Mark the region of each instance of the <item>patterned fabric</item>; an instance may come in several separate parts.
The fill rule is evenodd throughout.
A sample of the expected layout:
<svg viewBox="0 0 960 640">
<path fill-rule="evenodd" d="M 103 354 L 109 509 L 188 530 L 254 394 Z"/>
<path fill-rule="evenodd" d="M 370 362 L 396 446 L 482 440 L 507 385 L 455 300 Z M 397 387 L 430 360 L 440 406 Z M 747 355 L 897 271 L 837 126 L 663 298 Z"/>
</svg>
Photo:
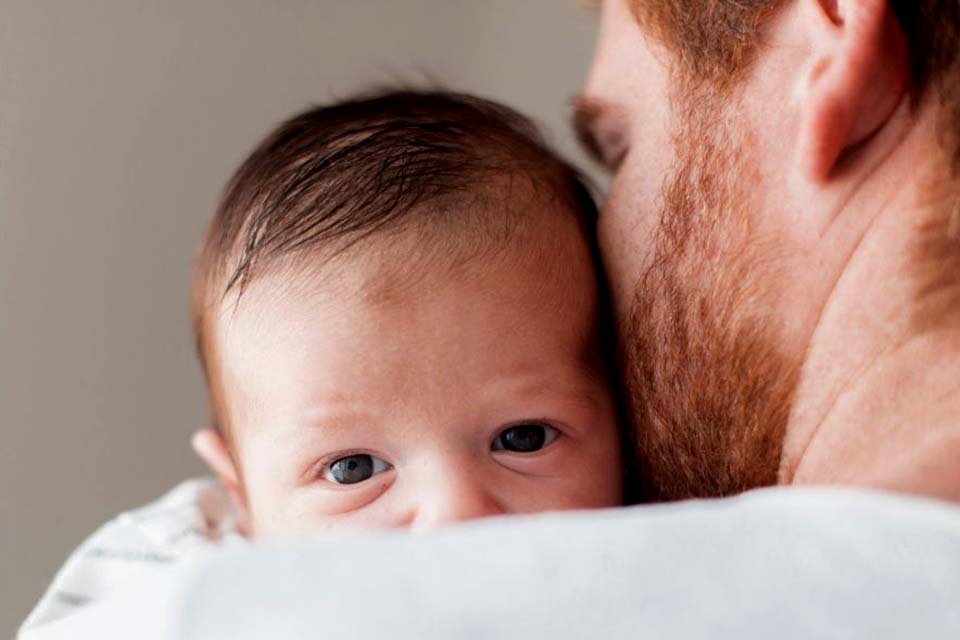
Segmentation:
<svg viewBox="0 0 960 640">
<path fill-rule="evenodd" d="M 156 501 L 141 508 L 121 514 L 101 527 L 70 556 L 21 628 L 21 638 L 28 638 L 30 633 L 75 614 L 83 609 L 144 582 L 149 582 L 186 558 L 230 545 L 243 544 L 244 540 L 235 530 L 234 519 L 228 497 L 220 484 L 213 479 L 192 479 L 184 482 Z"/>
</svg>

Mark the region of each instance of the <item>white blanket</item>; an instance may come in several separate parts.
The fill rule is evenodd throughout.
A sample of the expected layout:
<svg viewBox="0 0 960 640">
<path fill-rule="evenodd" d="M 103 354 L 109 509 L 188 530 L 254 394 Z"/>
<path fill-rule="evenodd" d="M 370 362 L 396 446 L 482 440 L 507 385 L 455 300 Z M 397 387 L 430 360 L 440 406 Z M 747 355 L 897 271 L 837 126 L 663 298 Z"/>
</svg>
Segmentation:
<svg viewBox="0 0 960 640">
<path fill-rule="evenodd" d="M 68 638 L 216 639 L 363 637 L 416 638 L 796 638 L 960 638 L 960 508 L 935 502 L 856 491 L 824 489 L 770 489 L 734 499 L 616 510 L 482 521 L 424 535 L 384 533 L 296 544 L 242 545 L 226 552 L 192 554 L 146 580 L 140 578 L 60 617 L 24 627 L 21 639 Z"/>
</svg>

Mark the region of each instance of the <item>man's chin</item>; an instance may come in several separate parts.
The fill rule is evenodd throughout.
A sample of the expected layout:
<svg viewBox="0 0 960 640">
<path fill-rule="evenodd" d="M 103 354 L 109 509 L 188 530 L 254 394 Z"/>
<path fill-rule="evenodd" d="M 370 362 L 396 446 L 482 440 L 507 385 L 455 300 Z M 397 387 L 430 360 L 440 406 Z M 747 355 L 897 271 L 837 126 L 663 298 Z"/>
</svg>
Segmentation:
<svg viewBox="0 0 960 640">
<path fill-rule="evenodd" d="M 776 483 L 782 445 L 796 378 L 796 372 L 772 346 L 761 326 L 742 326 L 725 332 L 725 327 L 715 325 L 712 318 L 724 318 L 722 310 L 712 308 L 704 299 L 688 298 L 685 306 L 671 306 L 658 313 L 645 303 L 637 306 L 625 341 L 633 346 L 627 359 L 625 382 L 628 391 L 639 493 L 642 500 L 675 500 L 688 498 L 725 496 Z"/>
</svg>

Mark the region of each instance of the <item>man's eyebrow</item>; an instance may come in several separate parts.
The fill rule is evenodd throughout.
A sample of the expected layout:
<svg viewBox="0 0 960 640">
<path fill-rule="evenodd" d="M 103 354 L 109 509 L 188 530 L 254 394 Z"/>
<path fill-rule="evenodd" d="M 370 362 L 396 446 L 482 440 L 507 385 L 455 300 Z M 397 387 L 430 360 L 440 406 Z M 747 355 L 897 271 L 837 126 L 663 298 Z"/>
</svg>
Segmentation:
<svg viewBox="0 0 960 640">
<path fill-rule="evenodd" d="M 603 111 L 603 106 L 598 100 L 582 94 L 574 97 L 573 102 L 572 127 L 580 144 L 594 161 L 601 165 L 606 166 L 605 160 L 596 136 L 596 123 Z"/>
</svg>

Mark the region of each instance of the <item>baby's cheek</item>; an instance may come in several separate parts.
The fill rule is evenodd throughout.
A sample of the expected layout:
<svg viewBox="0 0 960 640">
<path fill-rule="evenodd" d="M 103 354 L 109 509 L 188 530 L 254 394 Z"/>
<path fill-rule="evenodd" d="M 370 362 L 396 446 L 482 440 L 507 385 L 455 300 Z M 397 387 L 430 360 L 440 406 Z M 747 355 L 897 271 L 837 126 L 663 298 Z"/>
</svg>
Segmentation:
<svg viewBox="0 0 960 640">
<path fill-rule="evenodd" d="M 279 480 L 280 474 L 252 461 L 244 467 L 244 486 L 252 535 L 258 538 L 271 538 L 295 533 L 298 524 L 300 511 L 292 489 Z"/>
<path fill-rule="evenodd" d="M 559 445 L 556 457 L 549 461 L 548 468 L 542 468 L 527 476 L 511 475 L 511 481 L 515 484 L 504 491 L 504 495 L 508 496 L 509 510 L 514 513 L 533 513 L 545 511 L 594 509 L 621 506 L 623 502 L 623 486 L 618 441 L 617 437 L 568 441 Z"/>
<path fill-rule="evenodd" d="M 278 495 L 273 497 L 251 502 L 251 523 L 254 537 L 261 539 L 277 539 L 302 538 L 314 533 L 325 531 L 333 528 L 330 518 L 309 508 L 308 501 L 298 500 L 291 496 Z"/>
<path fill-rule="evenodd" d="M 615 423 L 611 420 L 598 423 L 604 425 L 580 450 L 581 458 L 575 466 L 580 492 L 580 498 L 584 503 L 581 508 L 603 508 L 623 505 L 624 500 L 623 469 L 620 447 L 620 437 Z"/>
<path fill-rule="evenodd" d="M 623 505 L 623 497 L 622 474 L 617 460 L 606 459 L 581 468 L 575 479 L 575 483 L 571 483 L 567 488 L 567 509 L 583 509 L 606 508 Z M 593 471 L 588 470 L 592 467 Z"/>
<path fill-rule="evenodd" d="M 364 486 L 346 490 L 323 486 L 319 483 L 289 490 L 281 488 L 270 491 L 261 491 L 251 496 L 252 526 L 255 536 L 259 538 L 305 538 L 322 532 L 381 529 L 405 526 L 409 523 L 410 518 L 389 494 L 390 480 L 365 482 Z"/>
<path fill-rule="evenodd" d="M 282 499 L 278 496 L 273 495 L 267 488 L 253 482 L 247 481 L 247 498 L 252 536 L 258 538 L 271 538 L 283 533 L 288 527 L 288 517 L 284 515 Z"/>
</svg>

